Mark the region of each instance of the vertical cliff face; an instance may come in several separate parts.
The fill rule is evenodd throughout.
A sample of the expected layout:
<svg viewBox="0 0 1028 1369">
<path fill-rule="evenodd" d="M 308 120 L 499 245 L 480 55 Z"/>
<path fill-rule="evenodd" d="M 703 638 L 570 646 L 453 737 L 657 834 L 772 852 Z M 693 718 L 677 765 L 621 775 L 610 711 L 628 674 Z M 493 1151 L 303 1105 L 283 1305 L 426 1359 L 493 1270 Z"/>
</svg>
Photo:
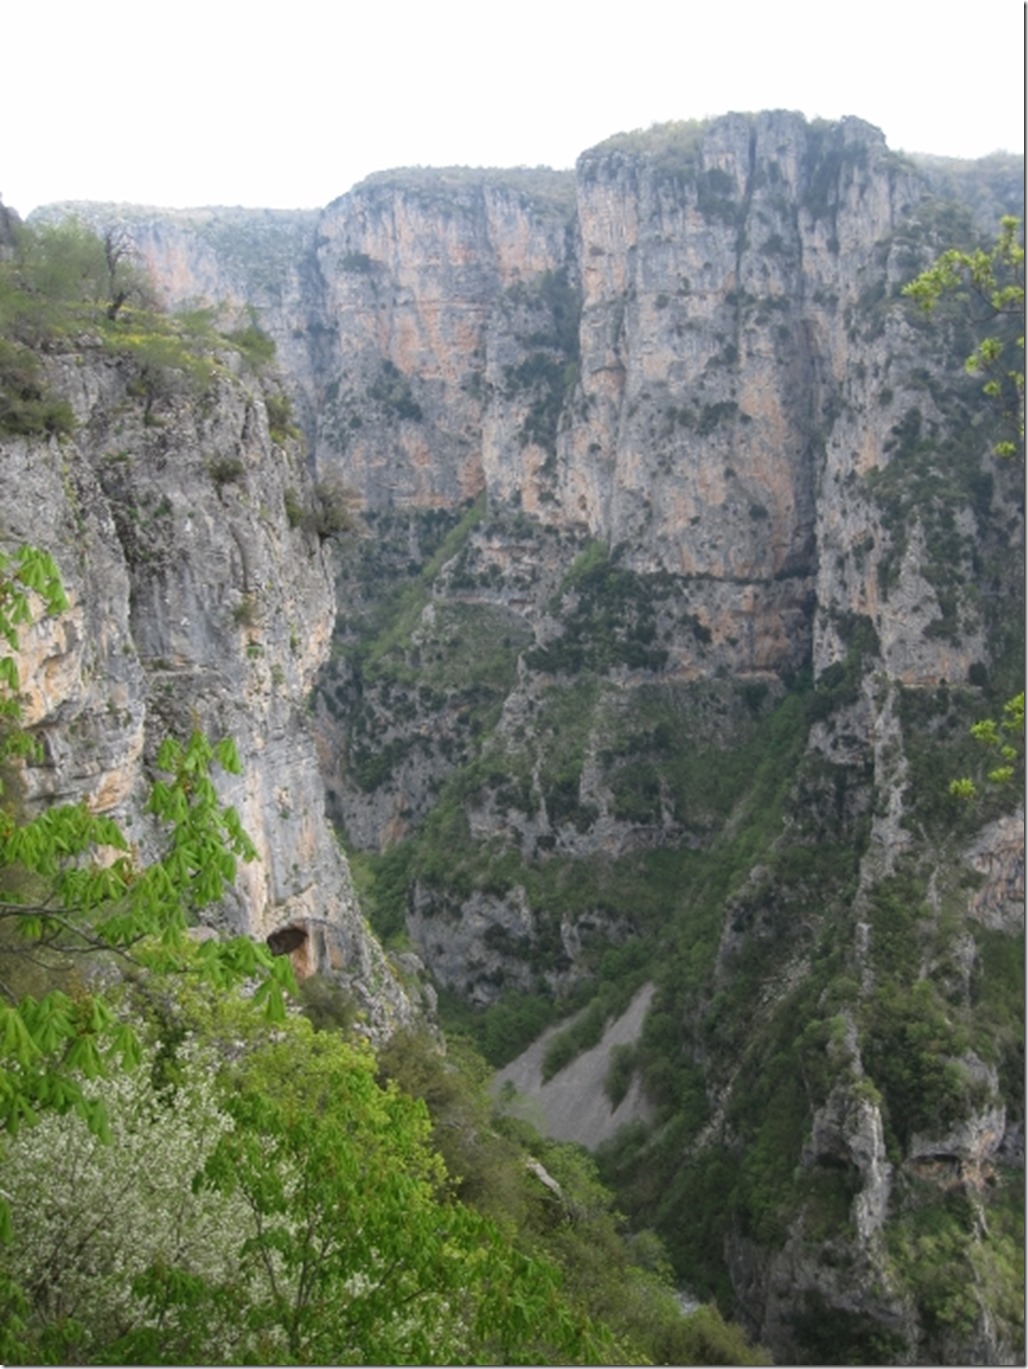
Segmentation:
<svg viewBox="0 0 1028 1369">
<path fill-rule="evenodd" d="M 144 853 L 152 836 L 140 814 L 155 752 L 164 735 L 186 737 L 195 728 L 236 741 L 244 773 L 220 780 L 221 797 L 236 808 L 258 851 L 219 914 L 230 931 L 267 939 L 291 927 L 299 969 L 338 971 L 364 1006 L 375 1030 L 410 1014 L 410 1005 L 361 918 L 346 865 L 324 820 L 324 792 L 306 712 L 307 694 L 329 647 L 335 599 L 319 540 L 290 520 L 289 507 L 309 497 L 309 479 L 295 446 L 272 443 L 262 387 L 231 352 L 214 359 L 202 392 L 168 371 L 166 393 L 152 405 L 140 398 L 138 367 L 87 342 L 76 349 L 60 348 L 47 359 L 48 382 L 71 403 L 78 426 L 71 440 L 4 439 L 4 545 L 37 544 L 54 555 L 65 581 L 71 608 L 24 633 L 19 659 L 27 723 L 43 744 L 43 759 L 24 771 L 26 803 L 81 800 L 122 820 Z"/>
<path fill-rule="evenodd" d="M 815 669 L 830 665 L 842 650 L 830 624 L 841 614 L 871 618 L 890 666 L 902 679 L 962 679 L 982 648 L 973 625 L 965 623 L 960 647 L 909 629 L 911 612 L 927 627 L 938 615 L 937 592 L 924 576 L 918 528 L 888 529 L 864 486 L 940 419 L 932 395 L 907 387 L 923 361 L 923 341 L 887 302 L 914 268 L 932 227 L 917 216 L 931 198 L 926 178 L 888 150 L 880 133 L 856 118 L 822 126 L 782 112 L 726 118 L 644 139 L 622 137 L 582 155 L 576 174 L 537 172 L 396 172 L 371 178 L 316 216 L 216 210 L 175 214 L 78 206 L 92 220 L 126 226 L 169 303 L 211 299 L 236 310 L 251 306 L 276 341 L 321 475 L 341 476 L 368 510 L 451 508 L 484 492 L 492 508 L 515 507 L 564 531 L 579 531 L 625 549 L 632 570 L 681 576 L 700 635 L 671 648 L 682 674 L 796 668 L 815 646 Z M 883 612 L 883 575 L 893 604 Z"/>
<path fill-rule="evenodd" d="M 570 176 L 544 172 L 494 181 L 473 172 L 373 178 L 327 208 L 318 225 L 317 260 L 322 286 L 315 368 L 319 378 L 315 454 L 320 470 L 341 468 L 369 507 L 452 507 L 480 494 L 489 479 L 485 437 L 490 337 L 511 293 L 562 266 L 571 199 Z"/>
<path fill-rule="evenodd" d="M 827 130 L 809 127 L 792 115 L 733 116 L 661 153 L 600 148 L 579 161 L 582 308 L 581 402 L 586 419 L 575 424 L 562 450 L 560 508 L 577 511 L 595 533 L 632 547 L 632 563 L 644 570 L 663 569 L 690 579 L 696 612 L 716 647 L 731 639 L 741 644 L 729 669 L 776 669 L 809 632 L 811 592 L 821 553 L 819 488 L 827 438 L 854 358 L 844 322 L 862 292 L 883 276 L 875 250 L 920 193 L 914 177 L 897 172 L 878 132 L 855 120 Z"/>
<path fill-rule="evenodd" d="M 967 728 L 1023 684 L 1023 498 L 1019 472 L 992 456 L 998 416 L 961 364 L 974 343 L 959 312 L 926 323 L 900 296 L 901 287 L 990 206 L 1016 210 L 1003 166 L 985 169 L 986 194 L 959 205 L 974 170 L 914 166 L 858 119 L 822 125 L 780 111 L 621 135 L 582 155 L 575 173 L 403 171 L 371 178 L 316 216 L 279 225 L 271 248 L 243 215 L 216 243 L 203 213 L 166 225 L 150 211 L 121 212 L 167 295 L 252 307 L 277 343 L 319 478 L 345 481 L 362 509 L 364 531 L 339 550 L 335 651 L 318 673 L 316 728 L 333 818 L 381 877 L 369 894 L 379 927 L 408 936 L 443 987 L 485 1009 L 501 1040 L 592 983 L 610 1017 L 646 979 L 657 984 L 640 1042 L 619 1063 L 646 1092 L 655 1125 L 622 1139 L 605 1161 L 633 1212 L 666 1238 L 683 1280 L 733 1297 L 752 1329 L 786 1361 L 1004 1362 L 1018 1354 L 1009 1292 L 1010 1166 L 1022 1137 L 1016 940 L 1023 926 L 1023 819 L 1002 791 L 960 809 L 947 782 L 980 762 Z M 147 461 L 104 461 L 103 504 L 123 546 L 136 545 L 123 506 L 170 499 L 179 541 L 148 534 L 135 569 L 96 535 L 96 560 L 131 587 L 132 614 L 81 626 L 127 704 L 97 750 L 143 747 L 142 719 L 181 670 L 200 696 L 255 719 L 252 821 L 267 828 L 275 926 L 311 911 L 283 850 L 317 844 L 313 776 L 290 750 L 297 686 L 323 658 L 329 611 L 316 550 L 279 510 L 302 471 L 221 479 L 197 516 L 178 511 L 203 480 L 205 428 L 171 462 L 144 432 Z M 203 588 L 173 549 L 195 544 L 215 579 Z M 65 509 L 55 473 L 44 497 Z"/>
</svg>

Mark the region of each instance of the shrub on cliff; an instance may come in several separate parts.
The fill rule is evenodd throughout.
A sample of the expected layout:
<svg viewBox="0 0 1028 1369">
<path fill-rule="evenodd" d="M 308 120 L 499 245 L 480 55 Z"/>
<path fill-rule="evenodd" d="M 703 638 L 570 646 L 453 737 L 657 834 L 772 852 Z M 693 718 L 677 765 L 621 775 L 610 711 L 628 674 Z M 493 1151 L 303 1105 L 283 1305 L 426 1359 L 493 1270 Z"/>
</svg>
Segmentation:
<svg viewBox="0 0 1028 1369">
<path fill-rule="evenodd" d="M 25 436 L 64 435 L 74 429 L 74 416 L 68 402 L 50 393 L 44 379 L 37 359 L 30 349 L 8 340 L 0 339 L 0 435 Z"/>
</svg>

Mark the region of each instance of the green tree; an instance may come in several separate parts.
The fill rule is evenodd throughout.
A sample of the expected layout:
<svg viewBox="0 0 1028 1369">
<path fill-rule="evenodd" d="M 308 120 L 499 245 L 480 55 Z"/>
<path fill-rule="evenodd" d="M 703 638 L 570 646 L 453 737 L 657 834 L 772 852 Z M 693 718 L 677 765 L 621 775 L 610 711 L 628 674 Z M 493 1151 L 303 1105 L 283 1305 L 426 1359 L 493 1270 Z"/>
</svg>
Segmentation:
<svg viewBox="0 0 1028 1369">
<path fill-rule="evenodd" d="M 375 1080 L 376 1062 L 369 1048 L 294 1019 L 276 1041 L 257 1050 L 234 1069 L 225 1104 L 236 1126 L 221 1139 L 206 1169 L 207 1181 L 224 1192 L 241 1194 L 259 1234 L 246 1246 L 244 1271 L 260 1283 L 249 1305 L 250 1328 L 268 1337 L 291 1362 L 320 1363 L 576 1362 L 613 1356 L 609 1339 L 563 1297 L 560 1271 L 548 1260 L 519 1254 L 495 1226 L 450 1196 L 445 1166 L 430 1145 L 431 1123 L 425 1105 Z"/>
<path fill-rule="evenodd" d="M 553 1262 L 516 1251 L 505 1232 L 454 1199 L 445 1168 L 429 1142 L 431 1124 L 423 1104 L 376 1080 L 371 1048 L 292 1016 L 270 1039 L 255 1007 L 238 996 L 214 994 L 175 976 L 145 982 L 126 997 L 146 1014 L 133 1028 L 145 1044 L 140 1067 L 82 1085 L 107 1108 L 114 1144 L 105 1147 L 76 1114 L 51 1114 L 12 1141 L 5 1179 L 16 1215 L 15 1238 L 2 1252 L 0 1314 L 7 1325 L 6 1358 L 85 1363 L 563 1363 L 620 1361 L 622 1350 L 569 1299 Z"/>
<path fill-rule="evenodd" d="M 153 782 L 147 807 L 165 835 L 161 855 L 141 866 L 117 823 L 82 803 L 55 805 L 28 817 L 17 800 L 18 765 L 35 751 L 36 741 L 22 723 L 18 661 L 19 630 L 38 614 L 59 614 L 68 606 L 58 569 L 50 556 L 36 547 L 23 547 L 15 554 L 0 553 L 0 660 L 0 908 L 0 925 L 5 931 L 0 982 L 0 1131 L 14 1133 L 49 1110 L 78 1113 L 101 1136 L 109 1130 L 103 1102 L 86 1091 L 82 1082 L 138 1059 L 136 1035 L 114 1014 L 106 994 L 83 978 L 38 994 L 19 991 L 16 976 L 19 953 L 46 953 L 61 960 L 109 958 L 120 964 L 166 969 L 184 964 L 224 985 L 255 974 L 260 979 L 257 996 L 276 1019 L 285 1016 L 283 992 L 293 984 L 290 965 L 244 937 L 194 946 L 187 933 L 198 912 L 220 899 L 234 880 L 238 861 L 253 859 L 254 850 L 235 810 L 220 805 L 210 769 L 216 764 L 233 774 L 241 768 L 230 739 L 213 744 L 197 732 L 184 744 L 168 738 L 156 757 L 162 776 Z M 0 1238 L 9 1233 L 9 1208 L 0 1192 Z"/>
<path fill-rule="evenodd" d="M 162 1268 L 209 1280 L 229 1281 L 238 1262 L 238 1249 L 254 1232 L 241 1200 L 192 1183 L 220 1138 L 233 1124 L 217 1100 L 218 1056 L 194 1037 L 177 1043 L 174 1078 L 168 1068 L 166 1042 L 146 1041 L 137 1067 L 101 1077 L 80 1079 L 84 1096 L 106 1110 L 110 1143 L 98 1136 L 76 1112 L 49 1112 L 6 1144 L 2 1184 L 12 1211 L 12 1238 L 0 1248 L 0 1352 L 5 1362 L 84 1363 L 109 1361 L 115 1341 L 155 1325 L 151 1308 L 133 1286 L 151 1270 Z M 204 1348 L 213 1362 L 231 1359 L 231 1331 L 212 1319 Z M 133 1022 L 132 1029 L 145 1040 L 146 1024 Z"/>
<path fill-rule="evenodd" d="M 110 959 L 131 973 L 156 1029 L 123 1012 L 124 989 L 95 987 L 83 976 L 70 992 L 19 993 L 8 983 L 0 1007 L 0 1116 L 11 1157 L 2 1200 L 8 1246 L 0 1262 L 5 1357 L 110 1362 L 461 1362 L 593 1362 L 621 1357 L 610 1336 L 566 1298 L 558 1266 L 516 1250 L 499 1228 L 455 1199 L 443 1162 L 430 1144 L 431 1123 L 424 1104 L 378 1082 L 371 1048 L 285 1015 L 283 995 L 290 967 L 245 938 L 195 945 L 186 934 L 196 912 L 221 896 L 252 848 L 234 811 L 220 806 L 209 768 L 239 769 L 233 747 L 200 737 L 162 745 L 147 809 L 168 834 L 160 858 L 140 867 L 118 825 L 82 804 L 52 806 L 32 817 L 18 810 L 18 767 L 35 745 L 21 718 L 17 649 L 20 630 L 41 613 L 61 614 L 67 605 L 57 567 L 46 553 L 27 547 L 0 560 L 0 712 L 6 785 L 0 815 L 0 918 L 26 947 L 59 956 Z M 68 1202 L 53 1204 L 45 1157 L 57 1166 Z M 259 985 L 247 1003 L 222 991 L 256 974 Z M 262 1006 L 278 1024 L 272 1041 L 258 1024 Z M 204 1091 L 204 1079 L 219 1081 L 215 1097 Z"/>
<path fill-rule="evenodd" d="M 101 237 L 74 217 L 61 223 L 38 226 L 19 225 L 13 252 L 0 266 L 0 333 L 29 345 L 37 344 L 72 326 L 114 320 L 130 300 L 149 308 L 152 295 L 141 272 L 136 268 L 134 251 L 126 232 L 112 227 Z"/>
</svg>

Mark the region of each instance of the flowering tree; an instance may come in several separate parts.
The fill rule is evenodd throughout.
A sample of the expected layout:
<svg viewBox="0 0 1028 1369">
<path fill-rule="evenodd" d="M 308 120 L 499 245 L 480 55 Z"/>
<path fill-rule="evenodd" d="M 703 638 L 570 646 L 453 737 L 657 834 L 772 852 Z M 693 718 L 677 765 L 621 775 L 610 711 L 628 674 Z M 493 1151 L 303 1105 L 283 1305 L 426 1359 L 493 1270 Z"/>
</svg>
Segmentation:
<svg viewBox="0 0 1028 1369">
<path fill-rule="evenodd" d="M 192 1040 L 180 1045 L 181 1080 L 163 1081 L 154 1049 L 143 1049 L 137 1068 L 78 1080 L 84 1100 L 104 1107 L 107 1135 L 100 1137 L 79 1111 L 49 1112 L 7 1144 L 1 1183 L 12 1214 L 11 1238 L 0 1250 L 0 1353 L 7 1362 L 87 1363 L 101 1361 L 120 1339 L 160 1323 L 134 1285 L 148 1270 L 180 1271 L 180 1275 L 224 1283 L 236 1276 L 240 1246 L 253 1231 L 248 1212 L 236 1197 L 193 1185 L 193 1179 L 232 1122 L 216 1101 L 216 1058 Z M 216 1359 L 224 1359 L 232 1344 L 224 1326 L 210 1322 L 207 1347 Z"/>
</svg>

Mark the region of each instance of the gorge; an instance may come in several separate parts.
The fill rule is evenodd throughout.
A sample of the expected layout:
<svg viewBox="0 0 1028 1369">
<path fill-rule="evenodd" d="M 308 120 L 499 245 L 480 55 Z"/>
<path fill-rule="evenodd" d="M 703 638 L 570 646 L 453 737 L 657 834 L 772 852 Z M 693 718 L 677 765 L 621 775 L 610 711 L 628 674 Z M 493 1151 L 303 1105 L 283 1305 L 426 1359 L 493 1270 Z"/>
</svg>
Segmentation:
<svg viewBox="0 0 1028 1369">
<path fill-rule="evenodd" d="M 123 816 L 146 844 L 139 800 L 158 737 L 195 721 L 237 739 L 244 773 L 225 789 L 261 853 L 219 921 L 291 952 L 299 970 L 344 982 L 376 1041 L 438 1008 L 445 1028 L 467 1030 L 498 1069 L 556 1023 L 542 1071 L 555 1080 L 647 988 L 642 1032 L 612 1048 L 605 1087 L 612 1109 L 630 1093 L 641 1101 L 630 1124 L 598 1148 L 602 1171 L 633 1223 L 659 1233 L 682 1283 L 735 1317 L 783 1363 L 1016 1363 L 1024 1353 L 1017 1258 L 1023 1152 L 1023 779 L 953 798 L 950 780 L 986 766 L 968 728 L 1023 688 L 1023 465 L 995 456 L 1005 414 L 962 365 L 977 339 L 960 303 L 925 317 L 901 290 L 947 246 L 994 241 L 1000 215 L 1024 213 L 1021 158 L 966 164 L 904 158 L 858 118 L 827 124 L 769 111 L 619 135 L 581 155 L 574 172 L 416 168 L 376 174 L 319 212 L 59 204 L 35 216 L 122 234 L 169 310 L 214 310 L 222 328 L 254 328 L 274 340 L 277 372 L 257 374 L 238 356 L 195 385 L 167 362 L 144 406 L 138 360 L 79 345 L 40 356 L 47 380 L 75 415 L 71 436 L 4 436 L 3 546 L 38 542 L 62 565 L 73 606 L 26 637 L 19 668 L 45 761 L 26 770 L 29 805 L 71 795 Z"/>
</svg>

